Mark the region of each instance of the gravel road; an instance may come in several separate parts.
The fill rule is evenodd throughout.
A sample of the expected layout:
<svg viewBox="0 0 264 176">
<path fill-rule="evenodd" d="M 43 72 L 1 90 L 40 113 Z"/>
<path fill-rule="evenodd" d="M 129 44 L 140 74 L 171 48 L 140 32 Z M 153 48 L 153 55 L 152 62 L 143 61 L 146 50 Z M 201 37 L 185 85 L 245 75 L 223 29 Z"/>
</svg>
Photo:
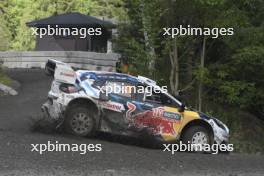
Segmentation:
<svg viewBox="0 0 264 176">
<path fill-rule="evenodd" d="M 142 176 L 140 175 L 149 176 L 160 175 L 164 176 L 181 175 L 205 175 L 212 176 L 216 175 L 243 176 L 264 175 L 264 156 L 258 155 L 244 155 L 232 153 L 228 155 L 224 154 L 217 155 L 188 153 L 178 152 L 173 155 L 160 149 L 153 149 L 145 147 L 144 143 L 138 141 L 133 139 L 102 134 L 96 138 L 79 138 L 59 133 L 48 133 L 34 132 L 30 131 L 31 118 L 39 117 L 41 112 L 40 107 L 45 100 L 51 83 L 51 78 L 47 77 L 41 69 L 30 70 L 17 69 L 6 71 L 11 77 L 19 82 L 21 86 L 18 90 L 19 95 L 15 96 L 8 96 L 0 97 L 0 175 L 28 175 L 81 175 L 86 176 L 90 175 L 107 176 L 124 176 L 129 175 Z M 82 155 L 77 152 L 47 152 L 41 155 L 36 152 L 31 152 L 31 144 L 47 144 L 48 141 L 70 144 L 102 144 L 102 152 L 89 152 L 84 155 Z"/>
</svg>

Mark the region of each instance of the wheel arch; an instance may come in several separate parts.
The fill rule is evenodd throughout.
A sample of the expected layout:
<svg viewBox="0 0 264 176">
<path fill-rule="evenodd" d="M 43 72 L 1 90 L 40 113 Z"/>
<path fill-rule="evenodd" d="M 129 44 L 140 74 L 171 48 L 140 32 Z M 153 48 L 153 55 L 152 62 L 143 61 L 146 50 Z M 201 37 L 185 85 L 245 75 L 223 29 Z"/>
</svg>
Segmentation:
<svg viewBox="0 0 264 176">
<path fill-rule="evenodd" d="M 83 105 L 92 110 L 96 113 L 98 118 L 95 119 L 96 124 L 96 128 L 98 129 L 100 122 L 101 119 L 99 118 L 101 117 L 100 114 L 101 114 L 99 109 L 95 102 L 88 98 L 79 97 L 81 98 L 76 98 L 71 100 L 68 104 L 66 108 L 65 113 L 67 113 L 70 108 L 74 108 L 74 106 L 76 106 Z"/>
<path fill-rule="evenodd" d="M 185 133 L 190 127 L 197 126 L 201 126 L 205 128 L 207 130 L 208 130 L 209 133 L 211 138 L 211 141 L 214 142 L 214 134 L 213 129 L 209 123 L 204 120 L 200 119 L 197 119 L 193 120 L 187 123 L 181 131 L 180 138 L 181 141 Z"/>
</svg>

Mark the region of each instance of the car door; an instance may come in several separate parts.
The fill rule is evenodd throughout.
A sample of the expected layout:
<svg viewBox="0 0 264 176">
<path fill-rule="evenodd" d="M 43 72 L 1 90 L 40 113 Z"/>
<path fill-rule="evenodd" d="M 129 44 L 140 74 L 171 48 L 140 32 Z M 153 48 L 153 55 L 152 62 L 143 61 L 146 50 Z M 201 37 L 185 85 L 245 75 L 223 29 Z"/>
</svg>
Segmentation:
<svg viewBox="0 0 264 176">
<path fill-rule="evenodd" d="M 177 104 L 172 98 L 163 93 L 157 93 L 153 92 L 150 97 L 145 94 L 143 98 L 142 95 L 137 95 L 135 100 L 131 101 L 132 104 L 135 105 L 137 110 L 134 110 L 135 114 L 130 114 L 129 116 L 132 120 L 136 130 L 139 132 L 146 132 L 157 137 L 167 141 L 176 139 L 179 131 L 180 125 L 182 118 L 182 114 L 178 111 Z"/>
<path fill-rule="evenodd" d="M 130 82 L 122 80 L 107 80 L 104 86 L 105 90 L 103 91 L 107 92 L 108 101 L 99 101 L 99 105 L 100 105 L 103 111 L 103 116 L 102 125 L 103 131 L 109 131 L 113 133 L 125 133 L 125 132 L 127 128 L 127 123 L 125 118 L 124 118 L 127 111 L 127 102 L 131 101 L 132 100 L 133 92 L 130 91 L 126 88 L 134 85 Z M 117 87 L 121 88 L 121 91 L 115 91 L 116 86 Z M 110 89 L 113 90 L 109 92 Z"/>
</svg>

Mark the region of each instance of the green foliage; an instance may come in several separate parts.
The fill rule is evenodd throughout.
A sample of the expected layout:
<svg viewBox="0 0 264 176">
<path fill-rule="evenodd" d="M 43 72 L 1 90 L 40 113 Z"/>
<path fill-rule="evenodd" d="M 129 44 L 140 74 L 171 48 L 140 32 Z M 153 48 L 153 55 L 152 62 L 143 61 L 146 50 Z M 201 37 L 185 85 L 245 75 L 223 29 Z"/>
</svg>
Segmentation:
<svg viewBox="0 0 264 176">
<path fill-rule="evenodd" d="M 208 69 L 204 67 L 205 68 L 203 68 L 199 66 L 197 69 L 195 69 L 193 73 L 197 80 L 200 81 L 201 81 L 206 84 L 210 84 L 211 82 L 211 78 L 210 80 L 209 74 L 210 74 Z"/>
<path fill-rule="evenodd" d="M 93 6 L 94 2 L 91 0 L 74 0 L 76 1 L 68 0 L 48 0 L 44 1 L 26 0 L 11 0 L 4 4 L 0 3 L 0 7 L 2 6 L 4 10 L 3 15 L 3 20 L 1 17 L 1 21 L 5 21 L 6 26 L 6 30 L 10 31 L 5 33 L 10 39 L 10 45 L 4 50 L 30 50 L 34 49 L 35 45 L 35 36 L 32 35 L 32 30 L 26 26 L 26 22 L 28 22 L 58 14 L 77 11 L 85 14 L 89 14 Z"/>
<path fill-rule="evenodd" d="M 252 98 L 254 98 L 254 94 L 256 90 L 253 83 L 247 83 L 240 81 L 231 81 L 229 82 L 223 82 L 219 87 L 219 91 L 222 97 L 225 97 L 224 101 L 222 98 L 219 100 L 224 102 L 222 103 L 227 103 L 236 105 L 240 105 L 241 107 L 245 107 L 247 104 L 252 102 Z"/>
<path fill-rule="evenodd" d="M 263 146 L 264 144 L 264 123 L 251 114 L 247 113 L 236 107 L 220 107 L 219 105 L 215 105 L 217 110 L 216 110 L 211 114 L 217 117 L 226 124 L 228 125 L 231 134 L 230 139 L 230 143 L 233 144 L 234 148 L 234 152 L 245 153 L 255 153 L 264 154 Z M 211 109 L 215 109 L 213 108 L 211 107 Z"/>
<path fill-rule="evenodd" d="M 118 30 L 119 34 L 115 41 L 117 45 L 116 50 L 117 52 L 121 53 L 123 57 L 129 60 L 129 71 L 133 74 L 139 74 L 147 76 L 151 76 L 150 70 L 148 70 L 149 64 L 156 57 L 155 53 L 155 49 L 160 45 L 160 40 L 158 37 L 161 30 L 160 23 L 160 10 L 158 0 L 148 0 L 144 1 L 138 0 L 124 0 L 123 3 L 126 7 L 124 11 L 126 11 L 126 18 L 118 16 L 117 17 L 119 20 L 119 25 Z"/>
<path fill-rule="evenodd" d="M 117 18 L 125 20 L 127 16 L 125 11 L 124 8 L 125 5 L 124 0 L 93 0 L 92 3 L 91 13 L 96 16 L 102 16 L 110 18 Z"/>
<path fill-rule="evenodd" d="M 196 2 L 198 2 L 204 5 L 214 6 L 218 5 L 222 5 L 226 0 L 196 0 Z"/>
<path fill-rule="evenodd" d="M 119 49 L 122 50 L 123 55 L 121 56 L 124 58 L 129 57 L 130 66 L 129 68 L 129 72 L 135 75 L 141 74 L 144 75 L 149 75 L 148 69 L 146 69 L 150 58 L 149 54 L 144 50 L 144 46 L 142 46 L 142 44 L 134 39 L 131 39 L 127 40 L 122 40 L 124 41 L 119 40 L 120 43 L 119 44 L 123 47 Z"/>
<path fill-rule="evenodd" d="M 0 64 L 0 83 L 4 84 L 5 85 L 10 85 L 11 83 L 11 79 L 3 73 L 1 66 Z"/>
<path fill-rule="evenodd" d="M 220 102 L 238 106 L 244 109 L 249 109 L 256 115 L 261 117 L 264 113 L 263 109 L 264 105 L 264 88 L 264 80 L 263 82 L 264 74 L 264 46 L 250 46 L 252 47 L 247 47 L 237 50 L 235 54 L 233 54 L 229 62 L 224 65 L 218 66 L 216 73 L 212 74 L 211 77 L 212 82 L 209 86 L 214 89 L 213 94 L 218 96 L 213 96 L 215 101 L 219 101 Z"/>
<path fill-rule="evenodd" d="M 0 16 L 0 51 L 4 51 L 8 49 L 11 41 L 10 42 L 11 38 L 10 35 L 11 35 L 8 28 L 7 28 L 5 19 L 2 17 L 4 16 Z"/>
<path fill-rule="evenodd" d="M 193 27 L 234 27 L 235 35 L 231 36 L 220 37 L 214 40 L 210 39 L 207 40 L 205 61 L 205 68 L 200 68 L 200 61 L 202 42 L 202 37 L 189 36 L 183 37 L 179 37 L 177 41 L 180 66 L 180 87 L 183 87 L 191 81 L 186 81 L 186 74 L 191 71 L 192 76 L 198 81 L 203 81 L 206 96 L 220 104 L 227 104 L 239 107 L 246 110 L 250 110 L 254 109 L 255 115 L 263 116 L 263 109 L 264 105 L 263 96 L 263 61 L 264 31 L 259 20 L 256 16 L 263 16 L 263 11 L 264 3 L 260 1 L 255 0 L 250 3 L 246 0 L 238 2 L 237 1 L 215 0 L 198 0 L 190 2 L 186 0 L 178 1 L 164 0 L 166 1 L 148 1 L 144 4 L 139 0 L 134 1 L 126 0 L 125 2 L 129 19 L 125 24 L 123 30 L 119 30 L 120 32 L 119 40 L 123 41 L 118 44 L 118 51 L 130 61 L 130 65 L 135 73 L 147 75 L 147 63 L 152 59 L 144 43 L 144 30 L 150 34 L 150 40 L 156 51 L 158 63 L 155 70 L 159 71 L 157 79 L 163 83 L 169 85 L 168 79 L 169 75 L 168 66 L 170 65 L 169 56 L 169 51 L 173 44 L 173 40 L 162 38 L 160 29 L 164 27 L 176 27 L 180 24 L 185 25 L 189 24 Z M 189 72 L 190 67 L 185 67 L 191 62 L 191 69 Z M 142 25 L 145 18 L 147 25 Z M 187 61 L 187 57 L 193 58 Z M 191 98 L 195 99 L 195 94 Z"/>
</svg>

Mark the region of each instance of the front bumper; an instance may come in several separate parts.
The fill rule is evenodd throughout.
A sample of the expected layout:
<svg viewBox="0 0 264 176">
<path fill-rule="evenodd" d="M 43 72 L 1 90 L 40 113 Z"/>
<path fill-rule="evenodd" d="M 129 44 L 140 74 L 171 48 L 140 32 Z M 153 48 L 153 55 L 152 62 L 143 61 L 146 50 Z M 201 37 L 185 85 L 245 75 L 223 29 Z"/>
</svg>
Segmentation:
<svg viewBox="0 0 264 176">
<path fill-rule="evenodd" d="M 214 139 L 215 143 L 220 144 L 227 144 L 229 140 L 229 129 L 221 122 L 222 124 L 220 125 L 215 122 L 215 119 L 212 119 L 208 120 L 209 123 L 212 127 L 214 134 Z"/>
</svg>

